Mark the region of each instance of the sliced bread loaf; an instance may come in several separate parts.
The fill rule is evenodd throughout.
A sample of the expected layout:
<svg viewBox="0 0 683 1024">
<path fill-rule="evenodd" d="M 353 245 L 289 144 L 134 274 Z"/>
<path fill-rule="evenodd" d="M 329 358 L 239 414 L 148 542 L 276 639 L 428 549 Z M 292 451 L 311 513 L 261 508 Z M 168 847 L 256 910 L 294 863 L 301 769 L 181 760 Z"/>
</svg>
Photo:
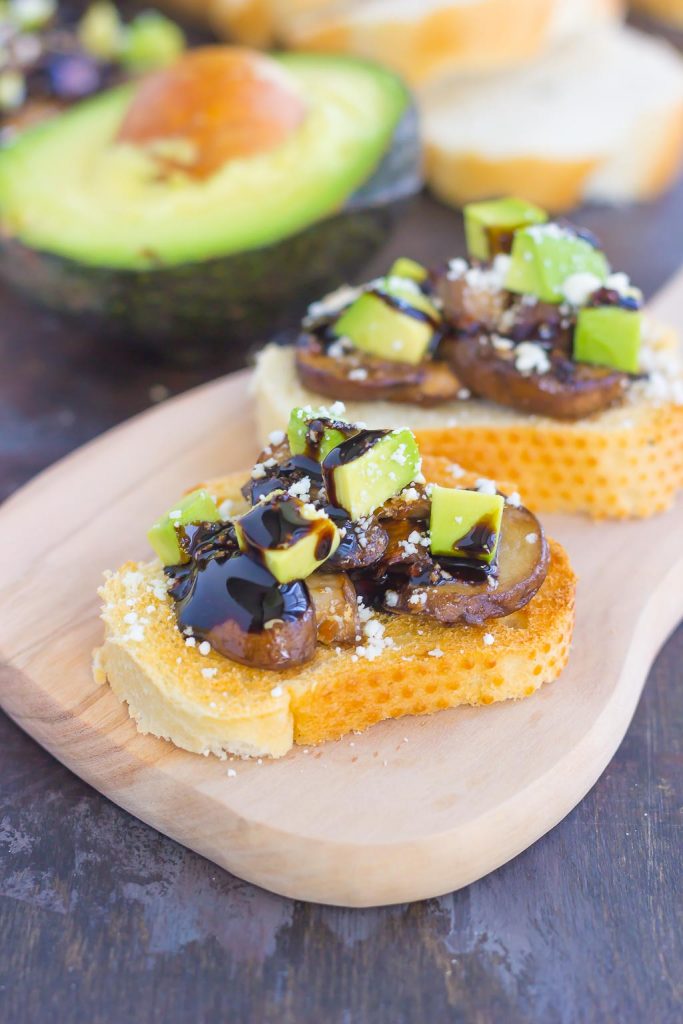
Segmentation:
<svg viewBox="0 0 683 1024">
<path fill-rule="evenodd" d="M 497 194 L 519 194 L 552 210 L 565 210 L 584 200 L 618 202 L 649 198 L 667 188 L 679 169 L 683 147 L 683 61 L 670 44 L 621 26 L 571 37 L 532 63 L 508 72 L 473 78 L 447 78 L 421 91 L 428 181 L 439 198 L 456 205 Z"/>
</svg>

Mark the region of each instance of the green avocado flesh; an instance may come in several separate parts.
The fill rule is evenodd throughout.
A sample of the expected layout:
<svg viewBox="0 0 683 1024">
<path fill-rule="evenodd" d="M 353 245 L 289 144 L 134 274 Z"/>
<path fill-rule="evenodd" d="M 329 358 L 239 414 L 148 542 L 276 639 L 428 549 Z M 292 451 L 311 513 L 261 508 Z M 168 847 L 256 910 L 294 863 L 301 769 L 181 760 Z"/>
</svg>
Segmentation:
<svg viewBox="0 0 683 1024">
<path fill-rule="evenodd" d="M 176 565 L 184 559 L 179 545 L 176 528 L 199 522 L 214 522 L 219 520 L 220 516 L 215 502 L 206 489 L 200 488 L 186 495 L 175 504 L 171 510 L 154 523 L 148 532 L 148 539 L 163 565 Z"/>
<path fill-rule="evenodd" d="M 585 307 L 579 310 L 574 338 L 573 354 L 576 361 L 610 368 L 632 374 L 638 373 L 641 340 L 642 318 L 640 311 L 621 308 L 616 306 Z"/>
<path fill-rule="evenodd" d="M 279 494 L 271 500 L 258 505 L 235 522 L 235 530 L 241 551 L 255 554 L 278 581 L 284 583 L 307 578 L 335 552 L 341 540 L 339 530 L 329 517 L 296 498 Z"/>
<path fill-rule="evenodd" d="M 302 454 L 310 454 L 307 438 L 309 424 L 314 420 L 318 420 L 324 424 L 327 418 L 325 412 L 318 415 L 309 408 L 298 407 L 291 410 L 287 433 L 290 448 L 293 455 Z M 315 456 L 321 463 L 329 452 L 344 441 L 348 435 L 331 426 L 324 426 L 320 440 L 316 446 Z"/>
<path fill-rule="evenodd" d="M 572 275 L 585 272 L 593 274 L 601 281 L 605 280 L 609 271 L 607 260 L 602 252 L 573 232 L 554 223 L 517 230 L 515 234 L 511 254 L 511 261 L 505 284 L 509 290 L 517 293 L 534 295 L 542 301 L 553 303 L 563 302 L 563 283 Z"/>
<path fill-rule="evenodd" d="M 545 222 L 548 218 L 547 213 L 537 205 L 512 197 L 467 204 L 464 208 L 464 217 L 467 249 L 471 258 L 487 261 L 491 260 L 497 253 L 509 250 L 509 242 L 504 244 L 516 230 L 531 225 Z"/>
<path fill-rule="evenodd" d="M 470 559 L 489 564 L 495 559 L 498 547 L 505 501 L 501 495 L 490 495 L 464 489 L 446 488 L 434 485 L 431 495 L 430 533 L 431 552 L 436 555 Z"/>
<path fill-rule="evenodd" d="M 347 337 L 354 346 L 361 350 L 384 359 L 416 365 L 425 357 L 434 334 L 435 325 L 440 319 L 439 313 L 413 280 L 392 276 L 384 279 L 377 287 L 364 293 L 352 303 L 335 324 L 335 333 L 340 337 Z M 427 320 L 414 315 L 408 310 L 402 309 L 401 305 L 426 316 Z M 399 300 L 400 305 L 393 304 L 386 298 Z"/>
<path fill-rule="evenodd" d="M 269 152 L 231 161 L 207 180 L 197 181 L 181 175 L 160 180 L 157 167 L 146 154 L 130 145 L 112 144 L 136 86 L 127 85 L 105 93 L 24 134 L 0 155 L 0 224 L 3 234 L 37 250 L 60 255 L 90 266 L 129 269 L 157 268 L 202 261 L 274 244 L 337 212 L 377 168 L 410 101 L 404 87 L 393 74 L 355 59 L 290 54 L 277 57 L 310 106 L 303 122 L 285 142 Z"/>
<path fill-rule="evenodd" d="M 398 428 L 379 438 L 370 437 L 376 432 L 362 432 L 336 448 L 328 456 L 322 465 L 332 503 L 346 510 L 354 521 L 369 515 L 412 482 L 420 470 L 421 460 L 415 437 L 408 428 Z M 349 449 L 357 449 L 352 456 Z M 370 442 L 366 446 L 365 437 Z"/>
</svg>

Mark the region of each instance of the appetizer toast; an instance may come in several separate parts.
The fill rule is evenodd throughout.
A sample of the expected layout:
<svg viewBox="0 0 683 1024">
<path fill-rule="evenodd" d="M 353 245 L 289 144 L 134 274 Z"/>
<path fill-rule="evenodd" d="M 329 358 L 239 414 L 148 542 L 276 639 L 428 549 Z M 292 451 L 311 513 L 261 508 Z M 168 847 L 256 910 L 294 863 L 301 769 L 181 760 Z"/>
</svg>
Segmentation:
<svg viewBox="0 0 683 1024">
<path fill-rule="evenodd" d="M 683 365 L 675 332 L 650 321 L 641 309 L 642 296 L 623 273 L 613 273 L 595 238 L 563 222 L 550 222 L 542 209 L 520 200 L 507 199 L 471 204 L 465 212 L 469 254 L 431 272 L 409 259 L 398 259 L 387 276 L 356 289 L 342 288 L 311 308 L 293 347 L 268 345 L 258 357 L 254 385 L 261 433 L 265 436 L 292 405 L 314 405 L 322 396 L 345 400 L 349 416 L 368 425 L 407 423 L 416 433 L 422 451 L 478 468 L 489 477 L 514 480 L 529 507 L 542 511 L 585 512 L 596 518 L 644 517 L 667 508 L 683 484 Z"/>
<path fill-rule="evenodd" d="M 285 471 L 292 459 L 280 432 L 262 454 L 246 487 L 242 473 L 210 481 L 184 499 L 189 516 L 208 514 L 209 503 L 231 519 L 203 525 L 204 532 L 213 527 L 227 547 L 217 556 L 194 536 L 190 561 L 164 569 L 163 563 L 179 556 L 167 550 L 172 538 L 162 518 L 149 536 L 165 558 L 144 564 L 128 563 L 107 578 L 101 590 L 106 640 L 93 659 L 96 679 L 106 681 L 127 705 L 140 730 L 165 738 L 185 749 L 203 754 L 279 757 L 294 744 L 312 745 L 401 715 L 429 713 L 463 704 L 484 705 L 505 699 L 525 697 L 560 674 L 568 658 L 574 622 L 575 577 L 562 546 L 545 539 L 539 522 L 512 497 L 506 505 L 487 482 L 441 458 L 424 458 L 422 476 L 374 512 L 352 523 L 330 560 L 305 578 L 303 589 L 314 607 L 313 646 L 304 651 L 302 637 L 292 635 L 293 622 L 279 617 L 236 642 L 234 632 L 186 627 L 187 593 L 179 599 L 178 582 L 193 576 L 200 591 L 202 570 L 239 564 L 244 558 L 233 551 L 234 530 L 247 533 L 250 516 L 303 492 L 308 477 Z M 425 522 L 400 516 L 425 515 L 426 479 L 441 489 L 440 498 L 505 504 L 497 554 L 489 567 L 452 568 L 436 587 L 424 586 L 424 559 L 432 558 L 415 538 Z M 279 583 L 271 578 L 274 587 L 289 599 L 301 582 Z M 175 534 L 185 551 L 191 527 L 175 526 Z M 265 487 L 274 483 L 290 484 L 287 494 Z M 410 575 L 420 565 L 421 590 Z M 365 563 L 373 568 L 338 569 Z M 181 507 L 170 513 L 179 524 Z"/>
</svg>

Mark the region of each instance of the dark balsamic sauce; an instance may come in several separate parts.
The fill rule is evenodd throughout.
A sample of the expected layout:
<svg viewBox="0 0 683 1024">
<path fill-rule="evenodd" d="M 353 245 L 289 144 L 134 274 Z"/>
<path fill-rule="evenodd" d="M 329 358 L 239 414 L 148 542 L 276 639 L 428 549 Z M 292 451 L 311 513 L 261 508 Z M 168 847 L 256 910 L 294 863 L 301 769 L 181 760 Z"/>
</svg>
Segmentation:
<svg viewBox="0 0 683 1024">
<path fill-rule="evenodd" d="M 305 436 L 306 456 L 320 463 L 321 446 L 326 429 L 333 429 L 339 432 L 348 439 L 358 432 L 358 428 L 354 425 L 326 417 L 317 417 L 308 422 Z"/>
<path fill-rule="evenodd" d="M 495 549 L 497 538 L 497 532 L 492 517 L 484 516 L 472 526 L 470 530 L 454 544 L 454 549 L 457 553 L 455 557 L 469 562 L 473 561 L 478 562 L 488 559 Z"/>
<path fill-rule="evenodd" d="M 286 490 L 294 483 L 308 476 L 311 482 L 310 494 L 312 499 L 316 498 L 323 482 L 321 467 L 317 460 L 305 454 L 293 455 L 283 463 L 265 468 L 266 476 L 256 479 L 249 479 L 242 489 L 243 496 L 254 505 L 263 497 L 278 489 Z"/>
<path fill-rule="evenodd" d="M 441 324 L 439 318 L 433 316 L 426 311 L 411 305 L 409 301 L 390 294 L 380 287 L 368 290 L 367 294 L 371 294 L 378 298 L 386 305 L 404 315 L 428 324 L 432 327 L 433 331 L 436 332 L 440 329 Z"/>
<path fill-rule="evenodd" d="M 190 585 L 176 607 L 179 630 L 189 627 L 195 635 L 207 635 L 212 629 L 229 620 L 235 622 L 244 633 L 257 633 L 262 631 L 266 622 L 278 618 L 291 623 L 303 617 L 309 608 L 310 600 L 304 581 L 280 584 L 267 568 L 245 553 L 226 558 L 212 558 L 201 565 L 196 563 L 193 567 Z"/>
</svg>

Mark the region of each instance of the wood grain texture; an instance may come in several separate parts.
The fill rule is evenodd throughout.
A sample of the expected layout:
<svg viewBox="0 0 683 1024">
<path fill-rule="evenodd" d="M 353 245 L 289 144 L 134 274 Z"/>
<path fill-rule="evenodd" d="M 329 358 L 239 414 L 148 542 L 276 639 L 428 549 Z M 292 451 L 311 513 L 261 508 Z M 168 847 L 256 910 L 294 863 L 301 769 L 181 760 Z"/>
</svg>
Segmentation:
<svg viewBox="0 0 683 1024">
<path fill-rule="evenodd" d="M 656 663 L 634 722 L 614 761 L 581 805 L 544 839 L 496 873 L 458 893 L 418 905 L 374 911 L 351 911 L 294 904 L 242 883 L 136 821 L 94 793 L 6 720 L 0 723 L 0 997 L 7 1020 L 78 1022 L 157 1022 L 208 1021 L 228 1015 L 231 1021 L 411 1022 L 424 1020 L 540 1022 L 675 1020 L 681 997 L 680 834 L 683 799 L 683 639 L 680 630 Z M 182 371 L 154 363 L 125 343 L 118 351 L 103 348 L 86 330 L 69 330 L 2 294 L 0 332 L 0 484 L 5 493 L 76 444 L 150 403 L 149 388 L 161 384 L 175 392 L 241 363 L 244 354 L 226 352 L 225 361 Z M 655 206 L 620 212 L 595 209 L 577 218 L 597 230 L 612 254 L 650 293 L 680 262 L 680 241 L 671 226 L 683 218 L 683 188 Z M 375 270 L 401 250 L 437 259 L 463 249 L 457 216 L 426 201 L 417 205 Z"/>
</svg>

